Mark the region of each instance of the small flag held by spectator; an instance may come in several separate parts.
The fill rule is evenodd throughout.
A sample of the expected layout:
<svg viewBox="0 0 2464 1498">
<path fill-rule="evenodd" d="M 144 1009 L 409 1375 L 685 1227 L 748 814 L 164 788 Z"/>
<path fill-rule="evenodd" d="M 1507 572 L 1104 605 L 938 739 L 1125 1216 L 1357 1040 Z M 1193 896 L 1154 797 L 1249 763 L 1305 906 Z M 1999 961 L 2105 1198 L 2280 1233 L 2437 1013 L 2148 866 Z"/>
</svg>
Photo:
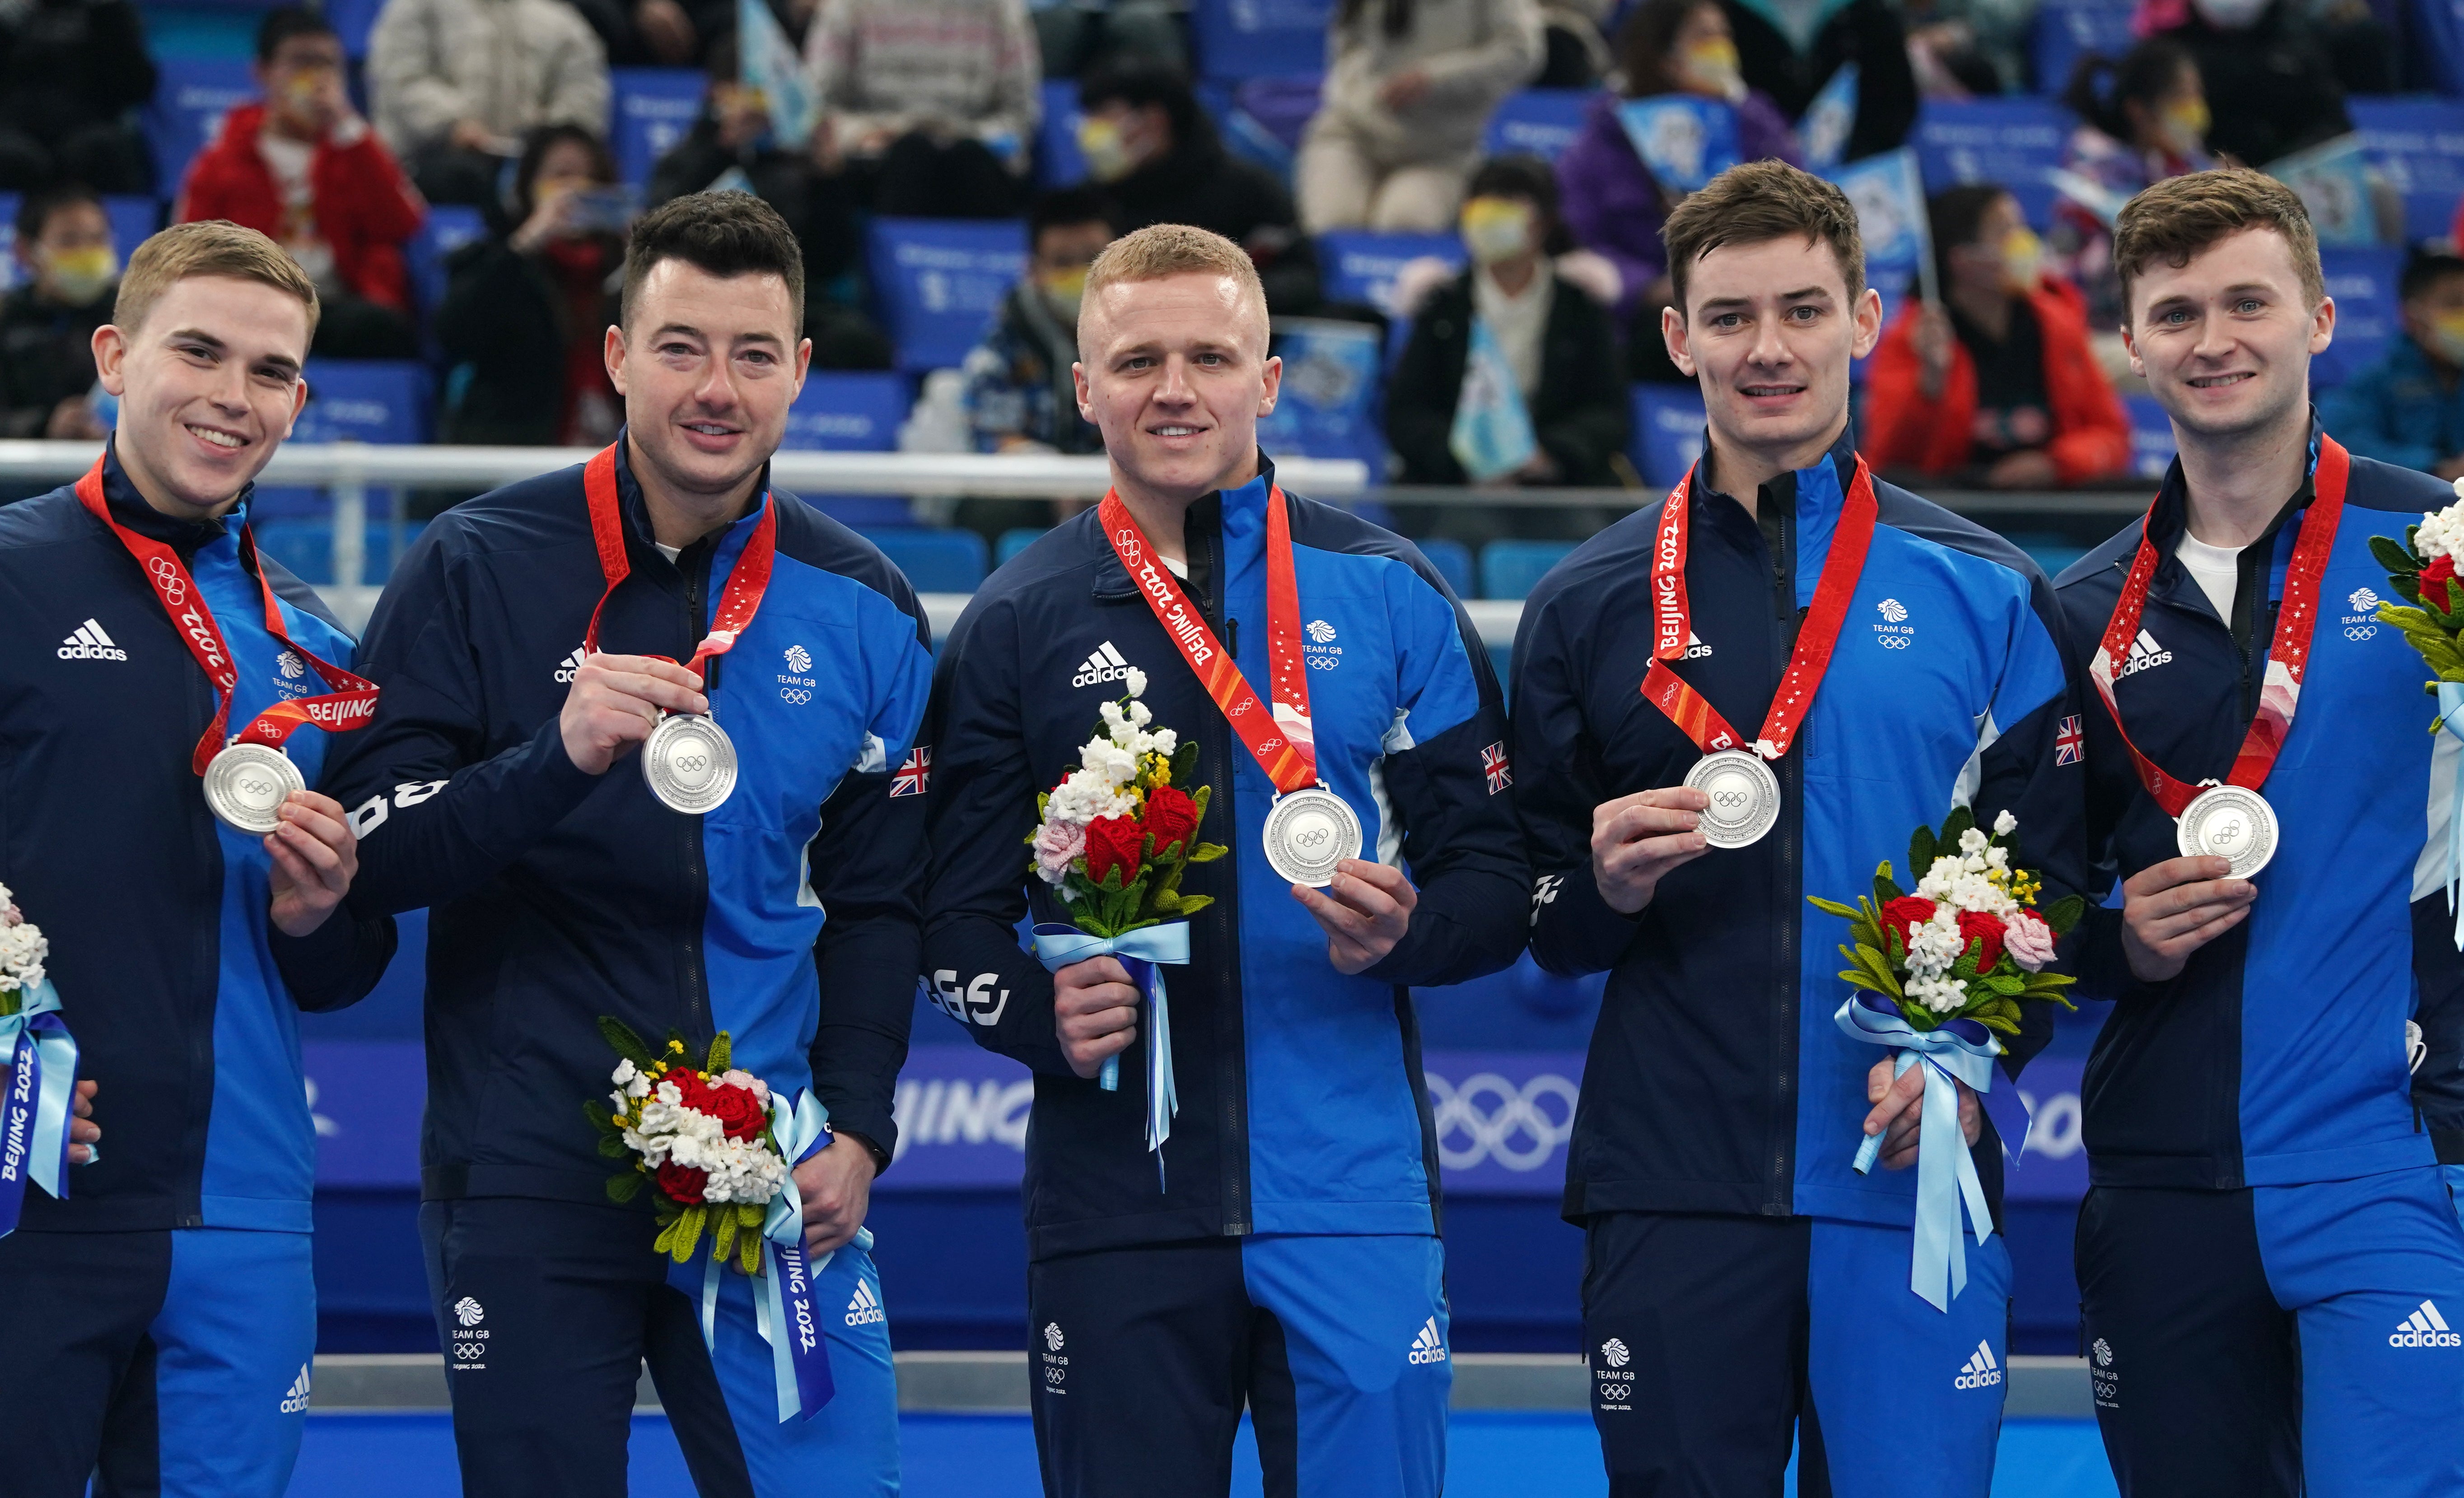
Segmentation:
<svg viewBox="0 0 2464 1498">
<path fill-rule="evenodd" d="M 783 150 L 801 150 L 812 136 L 819 119 L 819 99 L 801 57 L 764 0 L 737 0 L 741 84 L 759 96 L 767 112 L 776 142 Z"/>
</svg>

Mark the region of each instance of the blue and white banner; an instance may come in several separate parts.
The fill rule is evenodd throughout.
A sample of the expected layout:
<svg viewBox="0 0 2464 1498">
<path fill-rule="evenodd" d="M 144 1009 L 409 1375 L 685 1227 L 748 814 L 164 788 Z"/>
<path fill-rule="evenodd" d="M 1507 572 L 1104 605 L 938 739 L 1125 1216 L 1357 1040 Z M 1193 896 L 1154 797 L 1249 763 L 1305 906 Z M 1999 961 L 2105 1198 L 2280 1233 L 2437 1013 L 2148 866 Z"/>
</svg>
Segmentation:
<svg viewBox="0 0 2464 1498">
<path fill-rule="evenodd" d="M 1683 94 L 1669 94 L 1624 101 L 1617 108 L 1618 119 L 1639 157 L 1662 185 L 1684 194 L 1702 189 L 1715 175 L 1738 163 L 1740 149 L 1736 109 L 1727 102 Z"/>
<path fill-rule="evenodd" d="M 769 118 L 773 141 L 783 150 L 800 150 L 812 136 L 821 115 L 818 92 L 803 65 L 803 59 L 764 0 L 737 0 L 740 78 L 744 87 L 759 94 Z"/>
<path fill-rule="evenodd" d="M 2292 188 L 2303 201 L 2322 247 L 2370 246 L 2381 242 L 2373 194 L 2373 173 L 2365 157 L 2362 136 L 2355 131 L 2267 164 L 2265 172 Z"/>
<path fill-rule="evenodd" d="M 1368 323 L 1332 319 L 1287 317 L 1274 320 L 1273 348 L 1284 363 L 1276 410 L 1258 423 L 1258 443 L 1268 452 L 1330 459 L 1355 458 L 1369 464 L 1374 482 L 1383 469 L 1387 444 L 1378 419 L 1383 350 L 1377 330 Z"/>
<path fill-rule="evenodd" d="M 1812 100 L 1797 124 L 1807 170 L 1825 175 L 1840 164 L 1859 108 L 1859 65 L 1853 60 L 1841 64 Z"/>
<path fill-rule="evenodd" d="M 1519 469 L 1539 451 L 1536 435 L 1526 401 L 1499 339 L 1485 319 L 1475 316 L 1449 438 L 1449 450 L 1474 484 L 1486 483 Z"/>
<path fill-rule="evenodd" d="M 1932 258 L 1924 183 L 1915 150 L 1904 147 L 1866 158 L 1825 174 L 1844 191 L 1857 210 L 1866 261 L 1866 281 L 1883 292 L 1887 301 L 1914 276 L 1922 283 L 1930 281 Z"/>
</svg>

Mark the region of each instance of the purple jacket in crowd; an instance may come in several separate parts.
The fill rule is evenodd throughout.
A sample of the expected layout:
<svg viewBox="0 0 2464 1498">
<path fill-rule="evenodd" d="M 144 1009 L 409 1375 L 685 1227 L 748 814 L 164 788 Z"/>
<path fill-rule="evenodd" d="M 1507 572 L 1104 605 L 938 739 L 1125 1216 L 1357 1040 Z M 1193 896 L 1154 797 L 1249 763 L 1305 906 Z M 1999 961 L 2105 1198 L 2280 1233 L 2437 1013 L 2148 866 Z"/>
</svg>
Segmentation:
<svg viewBox="0 0 2464 1498">
<path fill-rule="evenodd" d="M 1631 320 L 1649 284 L 1665 271 L 1661 228 L 1671 203 L 1633 147 L 1617 112 L 1623 98 L 1606 91 L 1590 104 L 1582 128 L 1556 164 L 1563 221 L 1578 245 L 1600 254 L 1616 265 L 1624 285 L 1614 313 L 1621 325 Z M 1801 150 L 1791 125 L 1767 94 L 1751 90 L 1738 106 L 1740 157 L 1749 162 L 1773 157 L 1802 165 Z"/>
</svg>

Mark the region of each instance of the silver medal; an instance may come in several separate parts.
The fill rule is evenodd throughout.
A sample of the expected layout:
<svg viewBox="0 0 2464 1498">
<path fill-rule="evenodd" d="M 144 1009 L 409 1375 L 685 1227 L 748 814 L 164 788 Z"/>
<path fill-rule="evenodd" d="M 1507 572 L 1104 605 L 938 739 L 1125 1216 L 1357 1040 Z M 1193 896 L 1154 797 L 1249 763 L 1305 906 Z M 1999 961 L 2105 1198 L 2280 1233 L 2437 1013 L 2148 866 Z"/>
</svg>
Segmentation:
<svg viewBox="0 0 2464 1498">
<path fill-rule="evenodd" d="M 244 743 L 224 748 L 209 764 L 203 782 L 208 806 L 216 817 L 236 832 L 261 836 L 271 834 L 280 823 L 279 809 L 291 793 L 308 789 L 301 771 L 280 749 L 261 744 Z"/>
<path fill-rule="evenodd" d="M 737 756 L 729 736 L 711 717 L 693 714 L 668 714 L 656 725 L 642 748 L 641 768 L 651 792 L 667 807 L 690 814 L 705 814 L 722 805 L 733 792 L 737 773 Z"/>
<path fill-rule="evenodd" d="M 1357 817 L 1346 801 L 1321 787 L 1309 787 L 1277 797 L 1265 823 L 1263 841 L 1267 862 L 1281 879 L 1305 886 L 1323 887 L 1330 883 L 1338 861 L 1360 857 L 1363 832 Z"/>
<path fill-rule="evenodd" d="M 1705 755 L 1691 768 L 1683 784 L 1705 792 L 1710 804 L 1701 815 L 1698 829 L 1713 848 L 1731 849 L 1751 845 L 1767 835 L 1777 819 L 1781 797 L 1779 783 L 1768 764 L 1756 754 L 1731 749 Z"/>
<path fill-rule="evenodd" d="M 2230 877 L 2246 880 L 2255 876 L 2271 859 L 2281 836 L 2277 816 L 2266 799 L 2254 790 L 2228 784 L 2205 788 L 2190 801 L 2177 821 L 2177 848 L 2184 857 L 2223 857 L 2231 862 Z"/>
</svg>

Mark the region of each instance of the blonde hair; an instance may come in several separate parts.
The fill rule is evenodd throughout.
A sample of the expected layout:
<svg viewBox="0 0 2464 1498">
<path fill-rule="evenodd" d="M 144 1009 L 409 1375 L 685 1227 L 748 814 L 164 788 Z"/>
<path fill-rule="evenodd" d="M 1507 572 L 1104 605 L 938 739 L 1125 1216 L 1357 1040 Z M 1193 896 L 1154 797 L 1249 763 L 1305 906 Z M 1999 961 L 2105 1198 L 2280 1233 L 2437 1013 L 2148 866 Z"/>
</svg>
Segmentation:
<svg viewBox="0 0 2464 1498">
<path fill-rule="evenodd" d="M 257 282 L 298 298 L 306 310 L 308 332 L 312 339 L 321 312 L 314 283 L 286 251 L 262 233 L 221 219 L 182 224 L 164 229 L 145 240 L 129 258 L 118 289 L 111 321 L 124 332 L 134 333 L 171 286 L 196 276 L 221 276 Z"/>
<path fill-rule="evenodd" d="M 1111 284 L 1155 280 L 1181 274 L 1221 275 L 1234 280 L 1253 301 L 1262 337 L 1267 332 L 1265 293 L 1254 263 L 1238 243 L 1211 231 L 1186 225 L 1156 224 L 1113 240 L 1090 266 L 1082 298 L 1082 310 L 1096 303 L 1102 292 Z"/>
</svg>

